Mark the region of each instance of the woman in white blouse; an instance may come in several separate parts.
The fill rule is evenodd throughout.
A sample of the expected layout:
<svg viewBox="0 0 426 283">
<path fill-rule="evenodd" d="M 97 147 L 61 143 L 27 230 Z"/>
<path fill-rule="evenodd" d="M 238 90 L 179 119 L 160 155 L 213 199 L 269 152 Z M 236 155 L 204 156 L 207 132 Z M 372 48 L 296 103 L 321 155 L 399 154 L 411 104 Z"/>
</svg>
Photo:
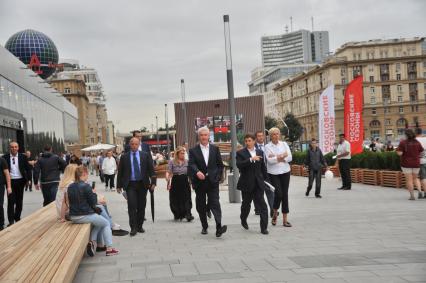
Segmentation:
<svg viewBox="0 0 426 283">
<path fill-rule="evenodd" d="M 269 131 L 271 141 L 265 146 L 265 155 L 267 159 L 267 170 L 271 183 L 275 188 L 275 192 L 273 209 L 272 225 L 276 225 L 279 206 L 282 205 L 283 222 L 283 226 L 288 227 L 292 226 L 287 220 L 287 216 L 289 212 L 288 197 L 288 193 L 290 177 L 290 167 L 289 163 L 292 159 L 292 155 L 289 147 L 286 142 L 280 141 L 281 135 L 279 128 L 271 128 Z"/>
</svg>

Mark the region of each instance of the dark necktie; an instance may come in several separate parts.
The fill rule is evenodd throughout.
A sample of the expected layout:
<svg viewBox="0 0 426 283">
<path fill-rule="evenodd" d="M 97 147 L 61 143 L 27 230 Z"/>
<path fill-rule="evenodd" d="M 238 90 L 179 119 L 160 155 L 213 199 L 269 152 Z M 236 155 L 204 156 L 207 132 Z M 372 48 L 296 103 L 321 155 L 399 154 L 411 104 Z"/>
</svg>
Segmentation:
<svg viewBox="0 0 426 283">
<path fill-rule="evenodd" d="M 134 176 L 136 181 L 138 181 L 142 180 L 142 177 L 138 160 L 136 156 L 137 153 L 139 154 L 139 152 L 134 152 L 133 153 L 133 162 Z"/>
</svg>

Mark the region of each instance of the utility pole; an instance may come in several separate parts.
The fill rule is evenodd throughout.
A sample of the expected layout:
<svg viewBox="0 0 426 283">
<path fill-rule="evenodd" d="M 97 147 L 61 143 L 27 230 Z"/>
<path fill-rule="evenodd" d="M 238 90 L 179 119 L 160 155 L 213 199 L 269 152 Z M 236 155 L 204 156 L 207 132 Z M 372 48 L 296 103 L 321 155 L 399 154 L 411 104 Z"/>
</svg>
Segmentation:
<svg viewBox="0 0 426 283">
<path fill-rule="evenodd" d="M 159 135 L 158 119 L 158 116 L 155 116 L 156 122 L 156 131 L 157 145 L 157 149 L 158 153 L 160 152 L 160 148 Z"/>
<path fill-rule="evenodd" d="M 189 143 L 188 128 L 187 118 L 186 105 L 186 101 L 185 86 L 184 79 L 181 79 L 181 89 L 182 103 L 182 107 L 184 119 L 184 144 L 187 143 Z"/>
<path fill-rule="evenodd" d="M 167 150 L 166 152 L 167 158 L 168 161 L 170 158 L 170 149 L 169 134 L 168 117 L 168 107 L 166 103 L 165 105 L 165 120 L 166 134 Z"/>
</svg>

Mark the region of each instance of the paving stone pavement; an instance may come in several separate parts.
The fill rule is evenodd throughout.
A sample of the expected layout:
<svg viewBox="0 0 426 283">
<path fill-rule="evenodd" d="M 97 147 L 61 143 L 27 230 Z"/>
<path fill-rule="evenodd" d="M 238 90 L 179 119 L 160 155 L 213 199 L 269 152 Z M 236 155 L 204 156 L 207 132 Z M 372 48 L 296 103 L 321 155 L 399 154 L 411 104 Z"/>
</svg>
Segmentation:
<svg viewBox="0 0 426 283">
<path fill-rule="evenodd" d="M 146 233 L 132 237 L 113 237 L 114 244 L 120 251 L 120 256 L 108 257 L 98 253 L 94 258 L 85 257 L 80 265 L 74 282 L 239 282 L 247 283 L 258 282 L 347 282 L 352 283 L 387 282 L 426 282 L 426 200 L 408 201 L 408 194 L 405 190 L 354 184 L 352 191 L 337 191 L 339 180 L 323 181 L 322 199 L 304 196 L 307 178 L 292 176 L 290 186 L 290 211 L 289 220 L 294 226 L 290 228 L 269 226 L 270 235 L 260 235 L 259 218 L 252 213 L 248 220 L 250 231 L 242 230 L 239 218 L 240 204 L 230 204 L 225 186 L 220 193 L 224 224 L 228 224 L 228 232 L 220 238 L 215 238 L 214 221 L 210 221 L 209 235 L 200 235 L 201 227 L 194 207 L 193 213 L 196 218 L 192 223 L 173 221 L 164 180 L 160 180 L 155 196 L 156 206 L 154 224 L 150 218 L 149 200 L 146 211 L 148 220 L 144 226 Z M 106 192 L 99 181 L 97 190 L 106 196 L 113 219 L 125 229 L 129 229 L 126 203 L 123 197 L 114 192 Z M 42 197 L 39 191 L 25 194 L 24 216 L 40 207 Z"/>
</svg>

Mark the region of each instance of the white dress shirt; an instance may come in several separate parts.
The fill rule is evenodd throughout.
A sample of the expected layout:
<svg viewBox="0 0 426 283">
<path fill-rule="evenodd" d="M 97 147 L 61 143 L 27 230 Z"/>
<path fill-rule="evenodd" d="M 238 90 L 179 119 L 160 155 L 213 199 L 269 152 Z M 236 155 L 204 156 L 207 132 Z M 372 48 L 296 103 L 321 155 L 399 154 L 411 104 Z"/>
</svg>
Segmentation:
<svg viewBox="0 0 426 283">
<path fill-rule="evenodd" d="M 250 162 L 254 162 L 252 158 L 256 156 L 256 148 L 253 148 L 253 150 L 251 150 L 247 148 L 247 149 L 249 152 L 251 156 L 250 161 Z"/>
<path fill-rule="evenodd" d="M 209 157 L 209 144 L 208 144 L 205 146 L 201 144 L 200 143 L 200 147 L 205 161 L 206 166 L 208 165 Z"/>
<path fill-rule="evenodd" d="M 291 151 L 289 147 L 286 142 L 278 141 L 277 145 L 271 142 L 269 142 L 265 147 L 265 155 L 267 159 L 267 173 L 274 175 L 278 175 L 290 172 L 291 169 L 289 164 L 292 160 L 292 156 Z M 278 161 L 277 156 L 283 154 L 287 152 L 287 157 L 281 162 Z"/>
<path fill-rule="evenodd" d="M 11 179 L 19 179 L 23 178 L 23 177 L 20 171 L 19 166 L 19 161 L 18 154 L 15 156 L 14 157 L 11 153 L 10 158 L 10 167 L 11 165 L 10 171 Z"/>
<path fill-rule="evenodd" d="M 344 142 L 338 145 L 337 150 L 337 155 L 339 155 L 345 153 L 349 153 L 349 154 L 343 157 L 338 158 L 339 160 L 344 159 L 351 159 L 351 147 L 350 143 L 346 140 Z"/>
</svg>

